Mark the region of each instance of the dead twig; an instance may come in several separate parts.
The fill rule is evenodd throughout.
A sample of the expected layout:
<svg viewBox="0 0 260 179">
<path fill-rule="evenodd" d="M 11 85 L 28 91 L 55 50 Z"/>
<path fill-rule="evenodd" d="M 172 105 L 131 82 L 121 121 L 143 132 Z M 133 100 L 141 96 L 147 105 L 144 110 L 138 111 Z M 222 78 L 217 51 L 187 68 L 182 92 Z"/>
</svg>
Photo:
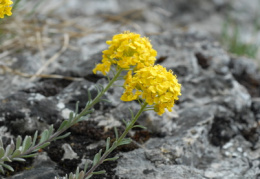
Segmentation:
<svg viewBox="0 0 260 179">
<path fill-rule="evenodd" d="M 11 52 L 9 51 L 5 51 L 2 53 L 0 53 L 0 59 L 5 57 L 9 55 Z"/>
<path fill-rule="evenodd" d="M 117 15 L 100 15 L 100 17 L 107 19 L 109 21 L 119 22 L 123 24 L 121 25 L 125 25 L 128 24 L 132 25 L 135 29 L 140 30 L 141 28 L 138 24 L 133 21 L 133 19 L 138 18 L 140 17 L 143 11 L 143 9 L 132 9 L 134 10 L 130 10 Z"/>
<path fill-rule="evenodd" d="M 42 78 L 47 78 L 62 79 L 74 81 L 80 81 L 84 79 L 82 78 L 78 78 L 66 76 L 59 75 L 47 74 L 42 74 L 36 75 L 38 74 L 31 74 L 33 75 L 25 73 L 24 73 L 17 70 L 11 69 L 11 68 L 4 65 L 1 65 L 0 63 L 0 68 L 2 68 L 4 72 L 7 72 L 17 75 L 27 78 L 37 77 Z"/>
<path fill-rule="evenodd" d="M 48 59 L 42 67 L 36 72 L 35 76 L 31 76 L 33 77 L 29 80 L 31 81 L 35 80 L 35 78 L 41 74 L 47 67 L 57 59 L 58 59 L 59 56 L 64 52 L 65 52 L 69 45 L 69 36 L 68 34 L 64 34 L 64 42 L 62 47 L 60 51 L 55 54 L 49 59 Z"/>
<path fill-rule="evenodd" d="M 41 33 L 38 31 L 36 33 L 36 39 L 38 48 L 41 54 L 42 61 L 44 62 L 45 60 L 45 52 L 43 46 Z"/>
</svg>

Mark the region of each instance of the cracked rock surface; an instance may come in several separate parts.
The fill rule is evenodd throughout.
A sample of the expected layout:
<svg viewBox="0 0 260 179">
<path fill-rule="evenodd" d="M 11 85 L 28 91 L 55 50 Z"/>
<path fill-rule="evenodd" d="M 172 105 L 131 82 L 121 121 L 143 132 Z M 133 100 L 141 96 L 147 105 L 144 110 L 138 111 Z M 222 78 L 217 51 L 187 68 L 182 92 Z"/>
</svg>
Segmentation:
<svg viewBox="0 0 260 179">
<path fill-rule="evenodd" d="M 110 155 L 121 157 L 116 161 L 103 163 L 97 170 L 106 170 L 107 174 L 94 176 L 91 178 L 136 179 L 175 179 L 186 178 L 197 179 L 222 178 L 226 179 L 246 178 L 251 179 L 260 177 L 260 143 L 259 139 L 260 129 L 260 76 L 259 67 L 256 62 L 245 57 L 238 57 L 227 53 L 211 33 L 205 33 L 205 29 L 197 28 L 199 24 L 207 26 L 211 18 L 216 19 L 216 24 L 227 11 L 226 6 L 237 7 L 236 2 L 212 1 L 201 0 L 197 1 L 171 1 L 167 0 L 159 1 L 152 0 L 140 1 L 135 0 L 131 1 L 108 0 L 102 1 L 64 1 L 56 2 L 45 0 L 46 6 L 39 8 L 35 16 L 29 18 L 36 19 L 39 23 L 29 22 L 38 27 L 45 27 L 40 30 L 43 41 L 45 60 L 50 58 L 61 49 L 65 33 L 70 36 L 69 47 L 49 66 L 44 70 L 44 74 L 52 74 L 73 77 L 73 80 L 50 78 L 38 78 L 34 80 L 10 73 L 1 73 L 0 94 L 0 134 L 6 146 L 12 139 L 18 136 L 33 135 L 35 130 L 42 131 L 52 124 L 57 129 L 63 120 L 68 118 L 70 112 L 74 111 L 76 102 L 80 100 L 79 109 L 83 109 L 88 99 L 88 89 L 93 97 L 97 94 L 96 84 L 106 85 L 108 81 L 101 75 L 92 75 L 92 68 L 102 60 L 102 51 L 107 48 L 105 41 L 110 39 L 114 34 L 127 30 L 133 31 L 149 37 L 154 48 L 158 53 L 156 63 L 174 71 L 182 85 L 182 95 L 175 105 L 172 112 L 167 112 L 161 116 L 151 111 L 144 112 L 137 122 L 148 128 L 132 130 L 128 137 L 134 139 L 132 143 L 118 148 Z M 122 119 L 130 119 L 129 107 L 134 113 L 140 108 L 137 102 L 123 102 L 119 100 L 124 89 L 115 86 L 102 97 L 112 103 L 101 102 L 94 107 L 95 111 L 85 120 L 70 128 L 71 135 L 65 139 L 59 140 L 42 150 L 36 158 L 30 159 L 23 163 L 14 162 L 12 166 L 17 170 L 13 173 L 8 172 L 0 177 L 11 179 L 33 178 L 38 179 L 48 179 L 74 172 L 77 166 L 84 168 L 84 162 L 91 163 L 95 154 L 101 149 L 105 147 L 105 141 L 107 137 L 115 138 L 113 126 L 118 128 L 120 134 L 124 129 Z M 2 59 L 1 61 L 13 69 L 32 74 L 36 72 L 45 62 L 42 58 L 43 53 L 38 48 L 25 48 Z M 27 23 L 31 19 L 26 19 L 23 23 Z M 180 25 L 189 27 L 180 29 Z M 118 85 L 123 83 L 119 80 Z"/>
</svg>

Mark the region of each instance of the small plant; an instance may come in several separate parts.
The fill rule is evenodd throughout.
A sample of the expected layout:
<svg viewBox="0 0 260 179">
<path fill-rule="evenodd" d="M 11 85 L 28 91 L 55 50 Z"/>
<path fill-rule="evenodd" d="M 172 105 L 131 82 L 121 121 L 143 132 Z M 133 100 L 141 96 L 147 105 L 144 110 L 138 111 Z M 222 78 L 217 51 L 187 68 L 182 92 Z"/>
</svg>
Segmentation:
<svg viewBox="0 0 260 179">
<path fill-rule="evenodd" d="M 141 38 L 139 34 L 127 32 L 113 36 L 113 41 L 106 41 L 110 46 L 108 50 L 103 51 L 103 57 L 102 64 L 98 64 L 93 71 L 95 73 L 99 71 L 106 75 L 110 70 L 112 65 L 114 65 L 113 77 L 112 80 L 108 78 L 109 84 L 117 80 L 122 71 L 128 71 L 127 75 L 123 77 L 125 80 L 123 87 L 125 90 L 120 99 L 123 101 L 127 101 L 138 100 L 141 107 L 135 116 L 131 110 L 130 110 L 132 118 L 128 121 L 123 120 L 125 127 L 124 132 L 119 136 L 117 129 L 115 127 L 115 133 L 116 139 L 110 147 L 110 138 L 107 138 L 106 145 L 106 149 L 102 155 L 102 149 L 95 155 L 92 166 L 87 172 L 87 164 L 83 171 L 79 172 L 79 167 L 75 174 L 71 174 L 68 176 L 63 177 L 63 179 L 78 179 L 89 178 L 95 174 L 103 174 L 105 171 L 94 172 L 99 165 L 106 161 L 113 161 L 118 159 L 117 157 L 113 158 L 107 158 L 112 151 L 119 146 L 131 143 L 131 139 L 126 137 L 126 136 L 130 130 L 136 127 L 145 128 L 144 126 L 138 125 L 134 125 L 142 113 L 144 111 L 153 110 L 160 115 L 164 113 L 166 108 L 171 111 L 175 101 L 178 100 L 178 96 L 180 95 L 181 86 L 178 82 L 177 78 L 173 75 L 172 71 L 168 71 L 160 65 L 154 66 L 156 51 L 152 49 L 152 46 L 147 38 Z"/>
<path fill-rule="evenodd" d="M 223 24 L 222 30 L 221 41 L 224 46 L 226 46 L 227 50 L 230 52 L 242 56 L 240 55 L 245 55 L 252 58 L 255 58 L 259 48 L 259 45 L 255 42 L 249 42 L 247 43 L 243 41 L 242 40 L 241 38 L 243 34 L 241 34 L 240 29 L 240 27 L 235 23 L 231 23 L 230 20 Z M 256 26 L 259 26 L 257 20 L 255 23 L 255 29 L 256 29 L 260 28 Z"/>
<path fill-rule="evenodd" d="M 229 16 L 222 26 L 221 43 L 226 47 L 229 52 L 239 55 L 243 55 L 247 56 L 251 58 L 256 58 L 258 52 L 259 46 L 259 42 L 257 41 L 257 37 L 259 32 L 260 26 L 260 15 L 259 11 L 252 11 L 251 15 L 252 19 L 250 20 L 252 20 L 251 24 L 246 25 L 246 26 L 250 26 L 245 28 L 245 25 L 241 25 L 242 22 L 237 21 L 237 18 L 233 18 L 232 14 L 227 15 Z M 251 39 L 246 41 L 242 39 L 244 35 L 242 32 L 242 29 L 246 30 L 247 34 L 251 35 Z M 255 5 L 256 5 L 256 9 L 260 9 L 260 1 L 258 0 Z M 244 13 L 243 9 L 239 9 Z M 246 13 L 248 10 L 247 8 Z"/>
<path fill-rule="evenodd" d="M 4 173 L 6 169 L 13 172 L 14 170 L 9 163 L 15 161 L 23 162 L 26 158 L 35 156 L 39 150 L 47 146 L 52 142 L 70 136 L 69 132 L 64 134 L 65 131 L 75 124 L 87 118 L 89 114 L 93 112 L 93 106 L 98 103 L 105 100 L 101 98 L 115 82 L 120 79 L 125 79 L 123 86 L 125 90 L 120 99 L 123 101 L 130 101 L 137 100 L 141 106 L 139 111 L 135 115 L 130 109 L 131 119 L 123 121 L 125 125 L 125 129 L 123 133 L 119 135 L 117 128 L 114 128 L 115 134 L 115 139 L 112 144 L 110 137 L 107 138 L 105 151 L 100 150 L 94 157 L 91 168 L 86 163 L 83 171 L 76 170 L 75 174 L 71 173 L 61 178 L 66 179 L 86 179 L 96 174 L 104 174 L 106 171 L 95 171 L 98 166 L 104 162 L 117 160 L 118 157 L 109 158 L 109 154 L 119 146 L 131 143 L 131 139 L 126 137 L 130 130 L 134 128 L 146 128 L 143 126 L 135 124 L 143 111 L 154 110 L 159 116 L 164 113 L 166 107 L 170 112 L 175 102 L 181 94 L 181 86 L 172 71 L 168 71 L 160 65 L 154 65 L 156 58 L 157 52 L 153 49 L 149 39 L 128 31 L 121 34 L 115 35 L 111 41 L 107 41 L 109 48 L 103 51 L 103 56 L 102 63 L 96 65 L 93 71 L 94 74 L 100 72 L 107 77 L 108 83 L 105 87 L 101 86 L 97 87 L 98 93 L 94 100 L 88 90 L 88 100 L 85 107 L 80 113 L 78 110 L 78 104 L 77 102 L 75 112 L 71 112 L 68 119 L 63 121 L 56 132 L 52 125 L 40 134 L 36 131 L 33 137 L 27 136 L 23 139 L 19 136 L 6 147 L 0 138 L 0 172 Z M 0 6 L 5 9 L 0 12 L 3 15 L 11 15 L 11 7 L 8 6 L 13 3 L 9 0 L 2 0 Z M 127 71 L 126 75 L 122 77 L 122 71 Z M 112 79 L 107 75 L 112 72 Z"/>
</svg>

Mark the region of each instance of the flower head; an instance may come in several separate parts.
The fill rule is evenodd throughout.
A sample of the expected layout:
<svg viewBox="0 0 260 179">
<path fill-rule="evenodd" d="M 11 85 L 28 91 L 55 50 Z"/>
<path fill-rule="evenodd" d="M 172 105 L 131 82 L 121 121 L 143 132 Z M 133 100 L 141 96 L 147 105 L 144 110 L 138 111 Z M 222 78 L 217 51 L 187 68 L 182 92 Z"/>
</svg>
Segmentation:
<svg viewBox="0 0 260 179">
<path fill-rule="evenodd" d="M 131 101 L 140 98 L 144 100 L 150 105 L 154 105 L 154 109 L 160 116 L 164 113 L 166 107 L 170 112 L 172 107 L 174 106 L 175 100 L 178 100 L 178 96 L 181 95 L 181 84 L 179 84 L 177 78 L 173 75 L 172 71 L 168 71 L 160 65 L 157 65 L 152 67 L 146 67 L 136 71 L 134 75 L 132 75 L 132 71 L 129 71 L 125 78 L 124 86 L 125 90 L 122 96 L 121 95 L 121 100 L 126 101 Z"/>
<path fill-rule="evenodd" d="M 101 71 L 105 76 L 110 70 L 110 65 L 114 64 L 121 68 L 125 69 L 129 69 L 133 67 L 134 67 L 134 70 L 138 70 L 144 67 L 151 66 L 153 66 L 156 59 L 157 52 L 153 49 L 151 44 L 148 38 L 144 37 L 140 37 L 140 35 L 135 33 L 130 32 L 126 32 L 113 36 L 112 40 L 105 42 L 109 45 L 108 49 L 103 51 L 103 56 L 102 63 L 97 65 L 92 71 L 96 74 L 97 71 Z"/>
<path fill-rule="evenodd" d="M 4 18 L 4 14 L 5 15 L 11 16 L 12 14 L 11 9 L 12 11 L 12 7 L 9 6 L 14 3 L 10 0 L 0 0 L 0 18 Z"/>
</svg>

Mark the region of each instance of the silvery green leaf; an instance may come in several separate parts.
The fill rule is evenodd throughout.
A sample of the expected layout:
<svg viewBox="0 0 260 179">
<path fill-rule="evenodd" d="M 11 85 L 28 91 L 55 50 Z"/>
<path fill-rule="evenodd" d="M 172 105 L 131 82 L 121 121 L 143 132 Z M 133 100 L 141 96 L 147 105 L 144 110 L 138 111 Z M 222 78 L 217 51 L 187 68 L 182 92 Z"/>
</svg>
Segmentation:
<svg viewBox="0 0 260 179">
<path fill-rule="evenodd" d="M 89 116 L 87 115 L 88 116 L 83 116 L 76 121 L 76 123 L 80 122 L 81 121 L 87 120 Z"/>
<path fill-rule="evenodd" d="M 53 133 L 54 129 L 52 124 L 49 128 L 48 133 L 47 139 L 49 139 L 49 138 Z"/>
<path fill-rule="evenodd" d="M 21 147 L 22 138 L 23 137 L 19 136 L 16 138 L 16 149 L 19 149 L 20 145 Z"/>
<path fill-rule="evenodd" d="M 116 135 L 116 140 L 118 140 L 118 132 L 117 127 L 114 127 L 115 137 Z"/>
<path fill-rule="evenodd" d="M 85 162 L 84 170 L 84 174 L 85 173 L 88 167 L 88 162 Z"/>
<path fill-rule="evenodd" d="M 109 83 L 111 80 L 107 74 L 107 76 L 106 76 Z"/>
<path fill-rule="evenodd" d="M 75 175 L 75 178 L 77 179 L 79 175 L 79 167 L 77 167 Z"/>
<path fill-rule="evenodd" d="M 93 165 L 93 166 L 96 165 L 97 161 L 98 162 L 99 159 L 98 156 L 99 158 L 98 153 L 94 156 Z"/>
<path fill-rule="evenodd" d="M 114 141 L 111 147 L 111 148 L 115 148 L 119 145 L 116 144 L 119 142 L 115 141 Z"/>
<path fill-rule="evenodd" d="M 82 170 L 79 174 L 78 179 L 84 179 L 85 172 L 83 171 Z"/>
<path fill-rule="evenodd" d="M 99 85 L 102 92 L 104 90 L 104 86 L 100 84 Z"/>
<path fill-rule="evenodd" d="M 78 105 L 79 107 L 79 101 L 76 102 L 75 114 L 75 118 L 78 113 L 79 109 Z"/>
<path fill-rule="evenodd" d="M 98 85 L 95 85 L 96 90 L 97 89 L 99 95 L 101 92 L 100 85 L 96 84 Z"/>
<path fill-rule="evenodd" d="M 31 145 L 32 144 L 32 140 L 31 136 L 26 136 L 23 142 L 22 149 L 22 153 L 26 151 Z"/>
<path fill-rule="evenodd" d="M 82 114 L 84 115 L 84 116 L 93 112 L 93 110 L 88 110 Z"/>
<path fill-rule="evenodd" d="M 5 152 L 4 148 L 2 147 L 0 147 L 0 159 L 4 156 Z"/>
<path fill-rule="evenodd" d="M 97 164 L 99 161 L 101 156 L 102 150 L 102 148 L 95 156 L 93 162 L 93 166 Z"/>
<path fill-rule="evenodd" d="M 26 160 L 22 158 L 14 158 L 11 160 L 21 162 L 25 162 Z"/>
<path fill-rule="evenodd" d="M 36 153 L 34 153 L 32 154 L 24 155 L 21 157 L 25 158 L 29 158 L 34 157 L 38 154 Z"/>
<path fill-rule="evenodd" d="M 134 119 L 134 115 L 132 110 L 129 108 L 128 108 L 130 112 L 131 116 L 131 119 Z"/>
<path fill-rule="evenodd" d="M 67 137 L 72 133 L 70 132 L 67 133 L 61 136 L 56 137 L 54 140 L 57 140 L 62 139 Z"/>
<path fill-rule="evenodd" d="M 100 170 L 102 171 L 93 172 L 94 175 L 101 174 L 105 174 L 107 172 L 104 170 Z"/>
<path fill-rule="evenodd" d="M 90 175 L 85 178 L 86 179 L 88 179 L 92 177 L 93 176 L 92 172 Z"/>
<path fill-rule="evenodd" d="M 32 146 L 36 146 L 35 145 L 38 135 L 38 131 L 36 131 L 33 138 Z"/>
<path fill-rule="evenodd" d="M 2 161 L 3 161 L 6 162 L 4 161 L 11 162 L 13 161 L 7 156 L 4 156 L 2 159 Z"/>
<path fill-rule="evenodd" d="M 69 121 L 68 119 L 69 123 L 71 123 L 74 117 L 74 113 L 72 112 L 70 112 L 69 117 Z"/>
<path fill-rule="evenodd" d="M 109 100 L 105 99 L 101 99 L 100 102 L 102 102 L 113 103 Z"/>
<path fill-rule="evenodd" d="M 8 152 L 8 156 L 12 154 L 15 148 L 15 146 L 13 140 L 11 140 L 10 149 L 9 154 Z"/>
<path fill-rule="evenodd" d="M 110 144 L 110 137 L 108 137 L 106 143 L 106 151 L 109 150 Z"/>
<path fill-rule="evenodd" d="M 74 178 L 74 174 L 71 172 L 69 175 L 69 179 L 73 179 Z"/>
<path fill-rule="evenodd" d="M 50 146 L 50 142 L 47 142 L 41 145 L 42 146 L 37 147 L 37 150 L 42 149 L 48 146 L 49 144 Z"/>
<path fill-rule="evenodd" d="M 118 159 L 120 157 L 114 157 L 112 158 L 108 158 L 103 161 L 114 161 Z"/>
<path fill-rule="evenodd" d="M 68 121 L 66 119 L 65 122 L 64 120 L 60 126 L 57 131 L 59 131 L 65 127 L 66 125 L 67 127 Z"/>
<path fill-rule="evenodd" d="M 6 147 L 4 157 L 7 161 L 11 160 L 9 158 L 9 156 L 12 151 L 11 145 L 10 144 Z"/>
<path fill-rule="evenodd" d="M 88 101 L 92 101 L 92 97 L 89 89 L 87 90 L 88 94 Z"/>
<path fill-rule="evenodd" d="M 2 166 L 7 169 L 13 172 L 14 170 L 11 166 L 3 163 Z"/>
<path fill-rule="evenodd" d="M 2 137 L 1 139 L 0 137 L 0 147 L 3 147 Z"/>
<path fill-rule="evenodd" d="M 25 136 L 25 137 L 22 144 L 22 152 L 21 150 L 22 154 L 25 150 L 26 143 L 29 137 L 30 136 Z"/>
<path fill-rule="evenodd" d="M 85 107 L 85 108 L 89 106 L 90 102 L 91 101 L 87 101 Z"/>
<path fill-rule="evenodd" d="M 47 140 L 48 134 L 49 133 L 47 129 L 45 129 L 40 136 L 41 138 L 39 142 L 40 143 L 41 143 Z"/>
<path fill-rule="evenodd" d="M 127 138 L 123 139 L 119 144 L 118 142 L 118 146 L 122 145 L 126 145 L 131 143 L 133 141 L 129 138 Z"/>
<path fill-rule="evenodd" d="M 12 159 L 13 158 L 20 155 L 21 154 L 21 150 L 17 149 L 16 149 L 12 155 Z"/>
<path fill-rule="evenodd" d="M 125 119 L 124 119 L 122 120 L 126 127 L 127 129 L 128 123 Z"/>
<path fill-rule="evenodd" d="M 148 129 L 144 126 L 140 125 L 134 125 L 133 128 L 137 128 Z"/>
</svg>

